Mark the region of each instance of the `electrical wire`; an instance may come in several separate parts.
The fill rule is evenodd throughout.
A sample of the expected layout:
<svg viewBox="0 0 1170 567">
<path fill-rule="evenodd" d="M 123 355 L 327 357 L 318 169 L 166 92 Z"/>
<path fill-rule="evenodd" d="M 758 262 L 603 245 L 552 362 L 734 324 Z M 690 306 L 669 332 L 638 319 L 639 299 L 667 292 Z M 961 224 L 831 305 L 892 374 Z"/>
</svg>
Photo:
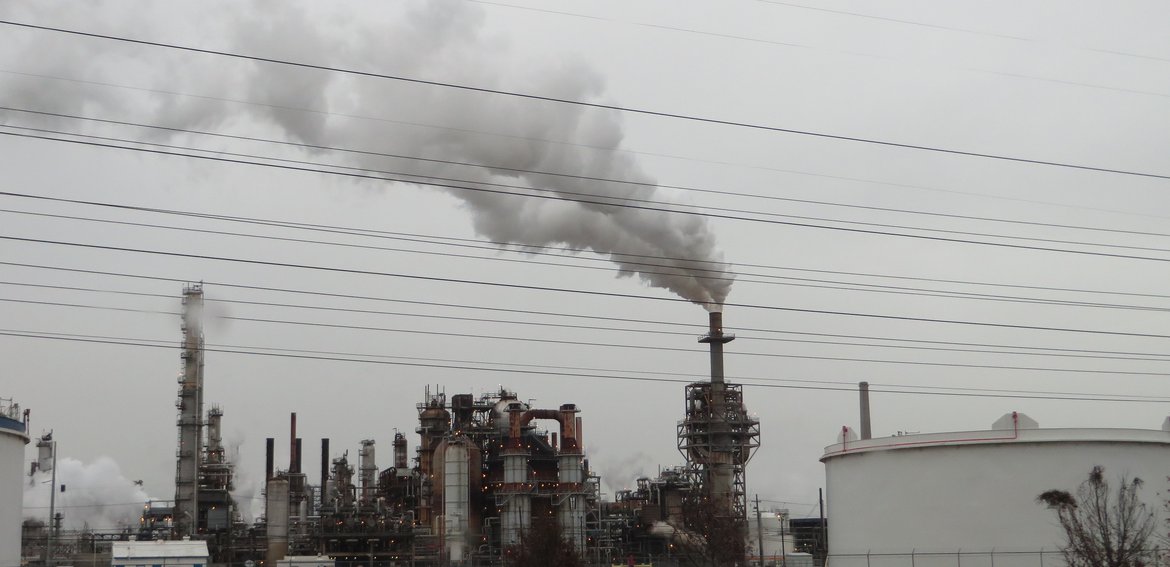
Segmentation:
<svg viewBox="0 0 1170 567">
<path fill-rule="evenodd" d="M 425 85 L 469 92 L 613 111 L 716 125 L 858 143 L 1002 161 L 1157 179 L 1170 180 L 1170 175 L 1075 164 L 961 150 L 804 130 L 631 107 L 476 86 L 316 64 L 166 43 L 6 20 L 0 20 L 0 24 L 11 26 L 91 38 L 238 59 L 363 77 Z"/>
<path fill-rule="evenodd" d="M 475 187 L 410 179 L 397 179 L 383 176 L 345 171 L 324 170 L 277 163 L 259 162 L 227 158 L 211 155 L 191 154 L 138 147 L 134 147 L 5 131 L 0 131 L 1 135 L 114 149 L 243 165 L 280 169 L 299 172 L 332 175 L 383 182 L 397 182 L 435 187 L 457 191 L 468 191 L 522 197 L 574 202 L 592 205 L 654 211 L 677 214 L 804 228 L 822 229 L 860 234 L 888 236 L 951 243 L 961 243 L 1013 249 L 1063 253 L 1123 259 L 1163 262 L 1170 262 L 1169 258 L 1036 246 L 998 242 L 979 241 L 919 234 L 910 234 L 848 227 L 834 226 L 702 212 L 688 209 L 673 209 L 572 197 L 542 193 L 517 193 L 484 187 Z M 325 166 L 353 170 L 361 170 L 350 166 Z M 911 229 L 941 232 L 951 232 L 937 229 Z M 278 160 L 287 162 L 310 163 L 297 160 Z M 1089 246 L 1111 246 L 1099 244 L 1082 243 Z M 995 236 L 999 238 L 1028 238 L 1005 236 Z"/>
<path fill-rule="evenodd" d="M 464 370 L 486 372 L 503 372 L 522 375 L 537 375 L 668 383 L 693 383 L 693 380 L 656 377 L 620 376 L 603 374 L 565 373 L 517 369 L 501 369 L 488 366 L 471 366 L 448 364 L 373 360 L 300 354 L 265 352 L 240 348 L 205 348 L 203 352 L 326 361 L 401 366 L 450 370 Z M 1102 398 L 1083 396 L 1062 396 L 1056 395 L 1034 396 L 964 392 L 930 392 L 926 391 L 878 390 L 871 388 L 870 393 L 999 398 L 1074 401 L 1148 403 L 1165 403 L 1164 399 L 1126 398 Z M 0 329 L 0 336 L 97 344 L 175 350 L 182 350 L 182 345 L 163 345 L 90 335 L 70 335 L 6 329 Z M 747 387 L 856 392 L 855 388 L 762 383 L 743 384 Z"/>
<path fill-rule="evenodd" d="M 505 324 L 614 332 L 645 333 L 657 336 L 695 336 L 695 332 L 686 332 L 630 327 L 619 327 L 511 320 L 388 311 L 216 298 L 205 298 L 204 302 L 238 305 L 287 308 L 340 313 L 422 318 L 426 319 Z M 927 351 L 1091 359 L 1151 362 L 1170 362 L 1170 355 L 1158 353 L 1125 353 L 1092 351 L 1077 349 L 1031 349 L 1038 352 L 1023 352 L 1016 350 L 993 350 L 882 344 L 750 336 L 740 338 L 750 341 L 775 342 Z M 154 298 L 173 299 L 173 295 L 167 294 L 5 281 L 0 281 L 0 285 Z M 102 309 L 180 316 L 178 312 L 155 310 L 143 310 L 90 305 L 76 305 L 83 308 Z M 14 303 L 43 303 L 47 305 L 64 305 L 59 303 L 0 297 L 0 301 Z M 618 319 L 629 322 L 650 323 L 691 327 L 696 325 L 639 320 Z M 783 333 L 787 332 L 765 329 L 743 329 L 748 331 L 770 333 Z M 1002 348 L 1029 349 L 1025 347 L 1009 345 L 977 345 Z M 876 337 L 848 337 L 883 341 L 898 340 Z M 444 307 L 472 307 L 446 303 L 430 303 Z M 531 315 L 531 311 L 503 310 Z M 965 343 L 944 343 L 962 346 L 976 346 Z M 542 313 L 547 315 L 568 316 L 561 314 Z M 1100 356 L 1095 354 L 1106 354 L 1111 356 Z M 943 341 L 929 341 L 936 344 Z"/>
<path fill-rule="evenodd" d="M 478 168 L 493 170 L 653 188 L 659 188 L 715 195 L 753 198 L 775 201 L 826 206 L 964 220 L 969 220 L 1019 225 L 1170 238 L 1170 233 L 1151 232 L 1079 225 L 1017 220 L 863 205 L 755 194 L 688 186 L 639 182 L 622 179 L 570 174 L 451 160 L 428 158 L 350 148 L 229 134 L 210 131 L 171 127 L 69 114 L 0 106 L 0 110 L 75 120 L 219 138 L 350 154 Z M 79 136 L 84 135 L 74 132 L 64 132 L 30 128 L 38 131 Z M 828 219 L 782 215 L 791 218 L 804 218 L 837 222 L 851 222 Z M 106 140 L 127 141 L 110 138 Z M 462 179 L 453 181 L 470 182 Z"/>
<path fill-rule="evenodd" d="M 944 290 L 940 290 L 805 278 L 797 278 L 766 274 L 739 274 L 734 277 L 724 277 L 693 274 L 689 276 L 695 279 L 825 289 L 917 296 L 1001 302 L 1163 312 L 1170 311 L 1170 308 L 1120 304 L 1113 304 L 1000 295 Z M 611 260 L 600 258 L 572 258 L 576 260 L 604 263 L 608 266 L 593 266 L 500 257 L 496 256 L 488 257 L 474 255 L 316 240 L 165 225 L 26 211 L 0 208 L 0 213 L 5 213 L 167 230 L 288 242 L 458 258 L 603 271 L 609 272 Z M 388 236 L 379 236 L 388 239 L 474 249 L 499 250 L 488 246 L 430 241 Z M 305 229 L 303 225 L 292 225 L 277 221 L 250 219 L 242 221 Z M 627 265 L 676 269 L 670 265 L 625 261 Z M 159 209 L 153 209 L 148 212 L 189 216 L 189 212 Z M 641 269 L 640 273 L 650 275 L 678 275 L 678 271 L 664 272 Z M 524 251 L 528 254 L 565 258 L 565 255 L 536 251 Z M 722 271 L 692 268 L 696 271 L 718 273 Z M 769 280 L 749 279 L 744 275 L 767 278 Z M 242 216 L 226 219 L 241 222 Z M 0 192 L 0 196 L 12 196 L 12 193 Z"/>
<path fill-rule="evenodd" d="M 414 328 L 402 328 L 302 321 L 255 317 L 221 316 L 222 320 L 335 329 L 405 334 L 419 336 L 432 336 L 482 340 L 511 341 L 516 342 L 595 347 L 610 349 L 626 349 L 689 353 L 704 353 L 705 349 L 656 346 L 652 345 L 541 338 L 531 336 L 497 335 L 422 330 Z M 776 358 L 841 362 L 958 368 L 970 368 L 1017 371 L 1142 376 L 1170 376 L 1170 372 L 1157 372 L 1044 367 L 919 361 L 808 355 L 763 352 L 735 351 L 738 356 Z M 0 302 L 85 309 L 110 310 L 125 312 L 160 314 L 176 316 L 181 314 L 175 312 L 99 306 L 84 304 L 47 301 L 0 298 Z"/>
<path fill-rule="evenodd" d="M 384 277 L 390 277 L 441 283 L 468 284 L 533 291 L 579 294 L 602 297 L 649 300 L 679 303 L 692 303 L 685 299 L 679 298 L 532 285 L 456 278 L 450 278 L 403 273 L 271 261 L 113 246 L 0 235 L 0 240 L 83 248 L 94 250 L 114 251 L 258 265 Z M 1143 333 L 1055 327 L 930 318 L 788 307 L 772 305 L 733 303 L 727 302 L 723 306 L 825 315 L 836 315 L 874 319 L 951 324 L 1022 330 L 1031 330 L 1164 339 L 1170 335 L 1151 333 Z"/>
<path fill-rule="evenodd" d="M 451 308 L 517 314 L 545 316 L 678 327 L 697 330 L 692 335 L 702 331 L 703 326 L 690 323 L 544 311 L 528 309 L 513 309 L 461 303 L 451 303 L 402 299 L 339 293 L 325 291 L 250 285 L 220 281 L 205 281 L 205 285 L 254 291 L 285 293 L 319 298 L 323 297 L 415 305 L 431 307 Z M 1016 349 L 1062 353 L 1082 353 L 1125 356 L 1130 357 L 1170 357 L 1170 354 L 1126 351 L 1103 351 L 1099 350 L 1025 346 L 1017 344 L 974 343 L 950 341 L 826 333 L 745 327 L 735 327 L 743 332 L 854 339 L 906 343 Z M 187 284 L 191 279 L 165 277 L 35 264 L 0 261 L 0 265 L 76 273 Z M 214 298 L 205 298 L 209 302 L 224 301 Z M 156 294 L 170 298 L 174 297 L 166 294 Z"/>
</svg>

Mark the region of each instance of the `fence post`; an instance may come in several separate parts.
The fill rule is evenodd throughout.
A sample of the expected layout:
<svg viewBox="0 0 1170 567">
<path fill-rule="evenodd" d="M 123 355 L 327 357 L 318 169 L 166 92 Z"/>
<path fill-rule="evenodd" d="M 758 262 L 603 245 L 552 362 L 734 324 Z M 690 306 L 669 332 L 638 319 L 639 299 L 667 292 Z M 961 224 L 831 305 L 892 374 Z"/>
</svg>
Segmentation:
<svg viewBox="0 0 1170 567">
<path fill-rule="evenodd" d="M 1045 548 L 1041 547 L 1040 552 L 1040 567 L 1044 567 L 1044 549 Z"/>
<path fill-rule="evenodd" d="M 995 549 L 994 546 L 991 550 L 991 558 L 990 556 L 991 567 L 995 567 Z"/>
<path fill-rule="evenodd" d="M 911 567 L 915 567 L 916 563 L 916 548 L 912 548 L 911 557 Z"/>
<path fill-rule="evenodd" d="M 961 567 L 961 548 L 958 548 L 956 555 L 957 567 Z"/>
<path fill-rule="evenodd" d="M 870 558 L 871 550 L 867 549 L 866 557 L 866 561 L 867 567 L 870 567 Z"/>
</svg>

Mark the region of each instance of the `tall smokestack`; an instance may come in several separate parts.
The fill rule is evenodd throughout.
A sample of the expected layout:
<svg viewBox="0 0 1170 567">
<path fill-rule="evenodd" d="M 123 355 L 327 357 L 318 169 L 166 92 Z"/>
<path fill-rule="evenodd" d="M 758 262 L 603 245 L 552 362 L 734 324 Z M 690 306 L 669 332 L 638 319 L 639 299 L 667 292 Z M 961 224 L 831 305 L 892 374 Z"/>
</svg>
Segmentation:
<svg viewBox="0 0 1170 567">
<path fill-rule="evenodd" d="M 297 453 L 297 436 L 296 432 L 297 418 L 297 414 L 292 411 L 290 419 L 290 461 L 288 470 L 291 473 L 299 472 L 295 466 L 299 459 Z"/>
<path fill-rule="evenodd" d="M 723 329 L 722 312 L 712 310 L 709 314 L 709 332 L 699 339 L 699 343 L 708 343 L 710 347 L 710 368 L 712 384 L 724 384 L 723 348 L 723 344 L 733 341 L 735 336 L 731 334 L 724 334 Z"/>
<path fill-rule="evenodd" d="M 265 476 L 266 480 L 273 478 L 274 468 L 274 438 L 266 438 L 266 461 Z"/>
<path fill-rule="evenodd" d="M 322 505 L 329 504 L 328 478 L 329 474 L 329 448 L 330 440 L 327 438 L 321 438 L 321 445 L 320 472 L 320 497 Z"/>
<path fill-rule="evenodd" d="M 871 422 L 869 392 L 869 385 L 867 381 L 863 381 L 859 383 L 860 403 L 860 437 L 862 440 L 871 439 Z"/>
</svg>

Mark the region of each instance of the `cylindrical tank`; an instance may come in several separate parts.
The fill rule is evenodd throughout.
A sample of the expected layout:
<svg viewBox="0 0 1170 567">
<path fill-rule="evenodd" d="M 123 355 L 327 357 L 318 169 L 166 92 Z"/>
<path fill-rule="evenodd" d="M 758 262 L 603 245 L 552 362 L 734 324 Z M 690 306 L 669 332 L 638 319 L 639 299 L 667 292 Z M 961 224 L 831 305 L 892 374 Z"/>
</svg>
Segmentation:
<svg viewBox="0 0 1170 567">
<path fill-rule="evenodd" d="M 25 446 L 29 441 L 26 425 L 21 416 L 19 406 L 8 400 L 0 400 L 0 566 L 13 566 L 21 564 L 21 534 L 24 456 Z"/>
<path fill-rule="evenodd" d="M 359 500 L 364 504 L 369 505 L 375 499 L 377 470 L 375 454 L 375 441 L 369 439 L 361 441 L 361 448 L 359 451 L 359 478 L 361 495 Z"/>
<path fill-rule="evenodd" d="M 574 549 L 579 553 L 583 552 L 585 548 L 585 503 L 583 491 L 583 484 L 584 480 L 582 455 L 574 453 L 562 453 L 558 458 L 558 480 L 569 493 L 558 506 L 558 519 L 563 537 L 574 545 Z"/>
<path fill-rule="evenodd" d="M 276 565 L 277 561 L 284 558 L 288 552 L 289 516 L 289 482 L 282 478 L 275 478 L 268 481 L 266 493 L 266 513 L 268 548 L 267 553 L 267 565 Z"/>
<path fill-rule="evenodd" d="M 465 560 L 468 551 L 469 521 L 471 512 L 470 497 L 471 465 L 474 448 L 466 439 L 453 439 L 444 443 L 442 470 L 443 494 L 443 532 L 448 561 L 457 563 Z"/>
<path fill-rule="evenodd" d="M 507 547 L 520 544 L 521 534 L 531 526 L 531 501 L 525 486 L 528 480 L 528 473 L 527 454 L 521 448 L 513 448 L 506 451 L 503 457 L 505 491 L 512 492 L 501 512 L 501 520 L 502 544 Z"/>
<path fill-rule="evenodd" d="M 1107 481 L 1116 489 L 1122 475 L 1145 481 L 1139 495 L 1152 510 L 1162 508 L 1161 495 L 1168 491 L 1167 472 L 1170 468 L 1170 431 L 1123 429 L 1042 429 L 1026 415 L 1011 413 L 998 420 L 991 430 L 967 432 L 905 435 L 865 440 L 850 437 L 828 447 L 821 459 L 826 468 L 830 563 L 835 567 L 889 567 L 914 563 L 918 567 L 954 567 L 958 553 L 964 566 L 993 564 L 997 567 L 1037 567 L 1042 552 L 1057 562 L 1063 537 L 1054 512 L 1035 501 L 1038 495 L 1050 488 L 1074 492 L 1097 464 L 1104 467 Z"/>
</svg>

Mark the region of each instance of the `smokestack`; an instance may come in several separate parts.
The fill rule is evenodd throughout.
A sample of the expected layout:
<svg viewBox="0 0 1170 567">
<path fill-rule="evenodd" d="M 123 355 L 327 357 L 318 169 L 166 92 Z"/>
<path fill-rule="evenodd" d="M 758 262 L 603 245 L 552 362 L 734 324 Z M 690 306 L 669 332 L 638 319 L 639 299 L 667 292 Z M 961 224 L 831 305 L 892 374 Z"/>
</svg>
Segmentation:
<svg viewBox="0 0 1170 567">
<path fill-rule="evenodd" d="M 295 450 L 293 462 L 290 468 L 290 472 L 301 473 L 302 471 L 302 439 L 298 437 L 294 442 Z"/>
<path fill-rule="evenodd" d="M 298 472 L 296 465 L 299 459 L 297 452 L 297 439 L 296 430 L 297 414 L 292 411 L 290 421 L 290 461 L 288 469 L 290 473 Z"/>
<path fill-rule="evenodd" d="M 699 343 L 708 343 L 710 347 L 710 367 L 712 384 L 724 384 L 723 352 L 723 345 L 735 339 L 734 335 L 723 333 L 722 312 L 712 310 L 709 314 L 709 332 L 699 339 Z"/>
<path fill-rule="evenodd" d="M 265 476 L 266 480 L 273 478 L 274 468 L 274 438 L 266 438 L 266 461 Z"/>
<path fill-rule="evenodd" d="M 871 439 L 871 423 L 869 393 L 869 384 L 865 381 L 859 382 L 860 398 L 860 437 L 862 440 Z"/>
<path fill-rule="evenodd" d="M 330 442 L 328 438 L 321 438 L 321 445 L 320 472 L 320 490 L 322 504 L 328 504 L 328 490 L 329 456 L 329 444 Z"/>
</svg>

